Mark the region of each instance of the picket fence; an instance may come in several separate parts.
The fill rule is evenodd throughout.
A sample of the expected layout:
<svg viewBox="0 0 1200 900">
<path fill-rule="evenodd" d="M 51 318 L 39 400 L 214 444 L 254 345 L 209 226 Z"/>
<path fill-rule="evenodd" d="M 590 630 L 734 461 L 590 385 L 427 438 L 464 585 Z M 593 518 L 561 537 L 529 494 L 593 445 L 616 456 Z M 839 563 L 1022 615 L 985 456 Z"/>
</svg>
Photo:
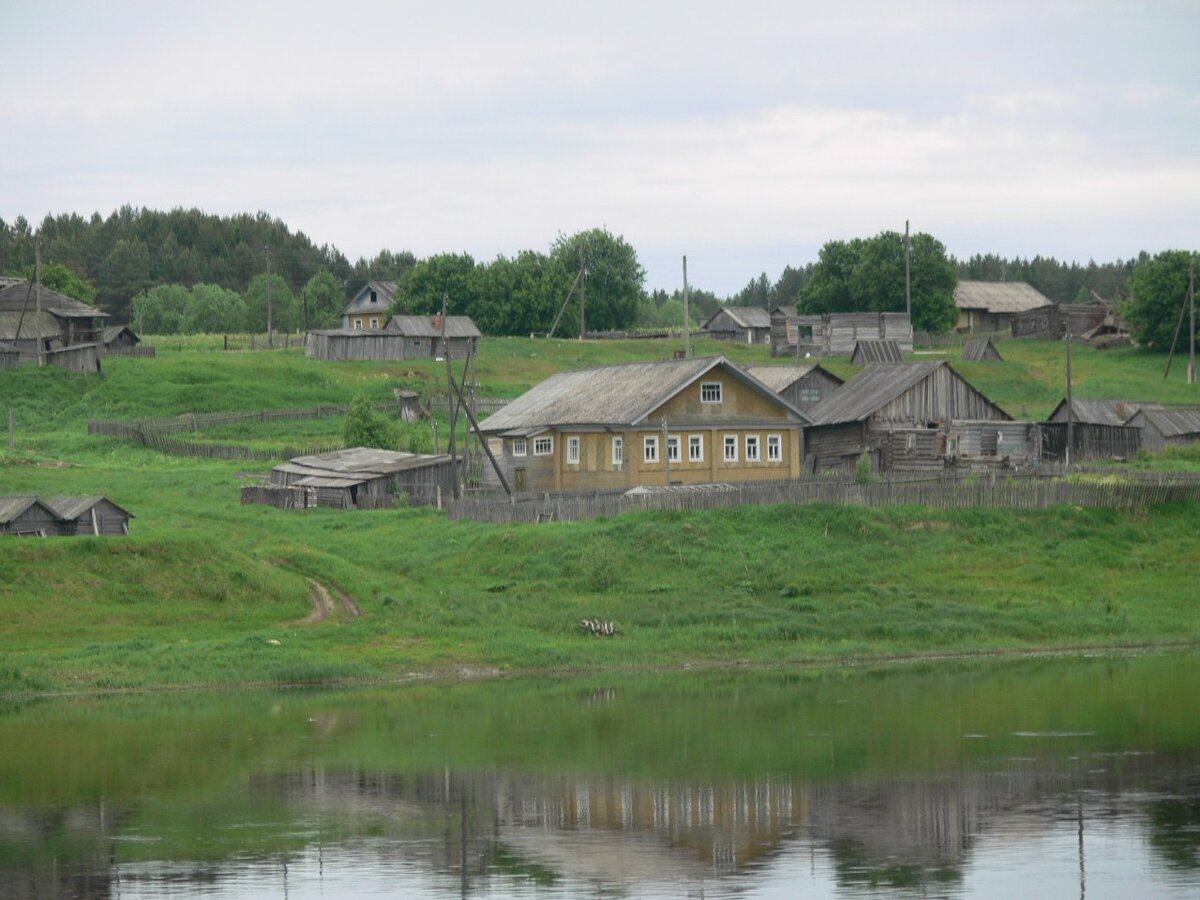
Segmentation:
<svg viewBox="0 0 1200 900">
<path fill-rule="evenodd" d="M 1200 478 L 1152 473 L 1124 473 L 1118 475 L 1013 473 L 980 475 L 890 476 L 863 485 L 851 479 L 807 478 L 799 480 L 743 483 L 716 490 L 679 490 L 631 495 L 618 491 L 525 494 L 509 499 L 500 495 L 468 496 L 449 502 L 449 517 L 497 523 L 558 521 L 569 522 L 644 510 L 691 511 L 749 505 L 788 504 L 826 504 L 876 507 L 921 506 L 939 509 L 956 509 L 980 507 L 1038 509 L 1059 505 L 1105 508 L 1141 507 L 1159 503 L 1200 501 Z"/>
</svg>

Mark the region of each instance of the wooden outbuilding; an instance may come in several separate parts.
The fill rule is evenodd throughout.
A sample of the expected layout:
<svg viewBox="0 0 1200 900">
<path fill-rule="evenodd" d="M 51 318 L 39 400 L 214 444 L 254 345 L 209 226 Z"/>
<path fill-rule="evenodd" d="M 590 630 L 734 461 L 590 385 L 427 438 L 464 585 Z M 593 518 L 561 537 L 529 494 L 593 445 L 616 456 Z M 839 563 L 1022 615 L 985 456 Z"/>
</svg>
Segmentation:
<svg viewBox="0 0 1200 900">
<path fill-rule="evenodd" d="M 813 423 L 805 431 L 806 468 L 811 471 L 854 467 L 862 453 L 870 454 L 875 468 L 942 468 L 949 453 L 949 425 L 954 421 L 1011 421 L 1011 417 L 959 374 L 944 360 L 896 365 L 871 365 L 807 412 Z"/>
<path fill-rule="evenodd" d="M 1107 304 L 1098 299 L 1085 304 L 1068 304 L 1054 303 L 1019 313 L 1010 322 L 1012 337 L 1059 339 L 1068 334 L 1079 336 L 1091 334 L 1107 325 L 1113 331 L 1120 330 L 1119 321 Z"/>
<path fill-rule="evenodd" d="M 386 281 L 370 281 L 360 289 L 342 310 L 342 328 L 348 330 L 379 330 L 384 327 L 388 319 L 397 287 L 396 282 Z"/>
<path fill-rule="evenodd" d="M 1144 407 L 1125 422 L 1127 426 L 1139 428 L 1141 432 L 1141 448 L 1151 452 L 1160 452 L 1170 447 L 1200 444 L 1200 409 L 1161 409 Z"/>
<path fill-rule="evenodd" d="M 997 348 L 990 338 L 970 340 L 966 342 L 961 357 L 962 361 L 978 362 L 983 361 L 1003 361 Z"/>
<path fill-rule="evenodd" d="M 446 316 L 445 321 L 445 338 L 443 342 L 441 316 L 404 316 L 394 316 L 383 329 L 323 329 L 308 332 L 306 340 L 306 356 L 328 360 L 390 360 L 444 358 L 446 344 L 454 359 L 464 359 L 475 354 L 481 333 L 470 318 L 465 316 Z"/>
<path fill-rule="evenodd" d="M 766 309 L 758 307 L 722 307 L 701 326 L 704 336 L 720 340 L 730 340 L 742 343 L 757 344 L 767 344 L 771 342 L 772 326 L 771 315 Z"/>
<path fill-rule="evenodd" d="M 78 345 L 98 344 L 102 338 L 103 322 L 109 315 L 80 301 L 43 287 L 38 287 L 26 281 L 19 281 L 0 289 L 0 342 L 14 345 L 20 351 L 23 361 L 37 360 L 39 349 L 44 353 Z M 64 368 L 76 368 L 70 364 Z"/>
<path fill-rule="evenodd" d="M 850 360 L 852 364 L 862 365 L 871 364 L 900 364 L 904 362 L 903 356 L 898 340 L 860 340 L 856 344 Z"/>
<path fill-rule="evenodd" d="M 107 353 L 119 353 L 121 349 L 136 347 L 141 341 L 140 336 L 128 325 L 114 325 L 103 328 L 102 345 Z"/>
<path fill-rule="evenodd" d="M 47 504 L 56 511 L 60 519 L 60 534 L 65 535 L 124 535 L 129 533 L 129 524 L 133 514 L 103 496 L 62 496 L 51 497 Z"/>
<path fill-rule="evenodd" d="M 769 387 L 799 410 L 806 410 L 832 394 L 845 381 L 818 364 L 799 365 L 747 365 L 743 367 L 750 375 Z"/>
<path fill-rule="evenodd" d="M 20 352 L 16 347 L 10 344 L 0 343 L 0 369 L 8 369 L 17 368 L 20 364 Z"/>
<path fill-rule="evenodd" d="M 48 503 L 35 496 L 0 497 L 0 535 L 35 536 L 45 537 L 58 535 L 60 531 L 60 515 Z"/>
<path fill-rule="evenodd" d="M 821 315 L 798 315 L 793 307 L 777 307 L 771 314 L 772 356 L 851 356 L 860 341 L 877 340 L 897 341 L 902 352 L 911 352 L 913 347 L 913 333 L 910 317 L 904 313 L 832 313 Z"/>
<path fill-rule="evenodd" d="M 432 505 L 452 495 L 459 473 L 453 458 L 447 454 L 415 454 L 371 448 L 357 447 L 322 454 L 298 457 L 275 467 L 271 474 L 271 485 L 299 489 L 306 502 L 282 504 L 292 506 L 330 506 L 340 508 L 375 508 L 392 506 L 401 495 L 406 497 L 408 505 Z"/>
<path fill-rule="evenodd" d="M 1065 398 L 1058 404 L 1042 426 L 1042 458 L 1047 461 L 1063 462 L 1067 459 L 1068 436 L 1070 431 L 1070 461 L 1081 461 L 1099 459 L 1132 459 L 1141 447 L 1142 429 L 1129 424 L 1129 420 L 1141 409 L 1142 404 L 1121 400 L 1096 400 L 1073 398 L 1069 408 Z"/>
<path fill-rule="evenodd" d="M 809 421 L 802 411 L 757 379 L 722 356 L 606 366 L 555 374 L 486 419 L 481 427 L 509 485 L 516 491 L 627 489 L 644 484 L 687 484 L 794 478 L 800 473 L 804 425 Z M 484 469 L 485 482 L 498 487 L 500 481 L 489 467 Z"/>
<path fill-rule="evenodd" d="M 959 281 L 954 292 L 954 301 L 959 313 L 956 329 L 961 332 L 987 332 L 1009 329 L 1014 318 L 1018 315 L 1036 309 L 1053 305 L 1049 299 L 1025 282 L 1003 282 Z"/>
</svg>

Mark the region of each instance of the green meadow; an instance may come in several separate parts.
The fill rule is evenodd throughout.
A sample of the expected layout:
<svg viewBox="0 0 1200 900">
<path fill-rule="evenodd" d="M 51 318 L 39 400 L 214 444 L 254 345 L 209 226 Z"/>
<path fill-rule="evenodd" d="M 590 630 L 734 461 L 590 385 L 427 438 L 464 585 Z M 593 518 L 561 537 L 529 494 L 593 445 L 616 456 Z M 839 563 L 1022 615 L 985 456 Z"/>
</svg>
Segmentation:
<svg viewBox="0 0 1200 900">
<path fill-rule="evenodd" d="M 169 456 L 85 432 L 87 421 L 346 402 L 359 393 L 386 400 L 395 388 L 436 391 L 444 384 L 444 363 L 331 363 L 307 360 L 299 349 L 254 353 L 163 349 L 155 359 L 109 358 L 99 378 L 31 368 L 0 372 L 0 423 L 11 407 L 17 425 L 15 452 L 0 451 L 0 494 L 104 493 L 136 514 L 129 538 L 4 539 L 0 553 L 0 692 L 100 691 L 205 685 L 339 683 L 516 671 L 628 670 L 745 664 L 775 666 L 885 657 L 1124 647 L 1194 642 L 1200 635 L 1192 567 L 1200 555 L 1200 510 L 1190 504 L 1123 512 L 1061 508 L 1044 511 L 759 507 L 691 514 L 651 512 L 585 523 L 501 526 L 449 521 L 437 510 L 295 511 L 240 505 L 239 486 L 271 465 Z M 556 370 L 670 355 L 672 343 L 485 339 L 477 376 L 486 394 L 513 397 Z M 966 377 L 1016 416 L 1044 417 L 1062 395 L 1062 345 L 1042 342 L 1004 342 L 1005 363 L 956 364 Z M 1077 395 L 1196 403 L 1180 366 L 1164 381 L 1162 356 L 1130 349 L 1102 352 L 1079 347 L 1074 362 Z M 283 446 L 338 438 L 340 418 L 228 425 L 193 437 L 198 440 Z M 723 352 L 738 361 L 769 361 L 768 349 L 700 341 L 697 354 Z M 336 613 L 311 624 L 310 577 L 334 591 Z M 620 632 L 608 640 L 585 635 L 577 625 L 584 616 L 613 621 Z M 1174 460 L 1141 460 L 1140 466 L 1197 468 L 1200 460 L 1179 453 Z M 349 595 L 363 614 L 355 618 L 336 592 Z M 845 378 L 855 370 L 840 360 L 828 366 Z"/>
</svg>

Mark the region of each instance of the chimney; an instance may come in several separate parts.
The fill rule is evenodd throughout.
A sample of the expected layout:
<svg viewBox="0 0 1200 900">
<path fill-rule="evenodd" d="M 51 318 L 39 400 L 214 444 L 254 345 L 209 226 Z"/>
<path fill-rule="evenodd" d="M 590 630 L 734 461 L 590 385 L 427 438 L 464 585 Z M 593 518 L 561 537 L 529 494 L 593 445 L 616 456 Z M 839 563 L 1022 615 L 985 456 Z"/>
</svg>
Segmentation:
<svg viewBox="0 0 1200 900">
<path fill-rule="evenodd" d="M 441 331 L 443 324 L 443 318 L 441 314 L 437 314 L 432 317 L 433 321 L 433 326 L 436 330 Z"/>
</svg>

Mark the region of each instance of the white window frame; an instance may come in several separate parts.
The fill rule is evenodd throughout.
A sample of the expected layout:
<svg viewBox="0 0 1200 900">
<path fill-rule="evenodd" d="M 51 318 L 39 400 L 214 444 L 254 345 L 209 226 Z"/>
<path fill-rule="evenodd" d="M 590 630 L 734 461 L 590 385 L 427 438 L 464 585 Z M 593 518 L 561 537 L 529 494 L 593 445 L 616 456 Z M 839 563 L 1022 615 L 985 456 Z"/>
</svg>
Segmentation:
<svg viewBox="0 0 1200 900">
<path fill-rule="evenodd" d="M 723 386 L 721 382 L 701 382 L 700 389 L 700 398 L 702 403 L 718 404 L 723 402 Z M 706 398 L 706 392 L 710 395 Z"/>
<path fill-rule="evenodd" d="M 782 436 L 779 434 L 769 434 L 767 437 L 767 462 L 778 462 L 782 461 Z"/>
<path fill-rule="evenodd" d="M 611 450 L 613 467 L 621 467 L 623 464 L 623 436 L 615 434 L 612 438 L 612 446 Z"/>
<path fill-rule="evenodd" d="M 571 436 L 567 438 L 567 464 L 576 465 L 580 464 L 581 450 L 581 439 L 577 436 Z"/>
<path fill-rule="evenodd" d="M 553 454 L 553 436 L 534 437 L 534 456 L 548 456 Z"/>
<path fill-rule="evenodd" d="M 737 434 L 723 436 L 723 458 L 725 462 L 739 462 L 738 449 L 738 443 Z"/>
<path fill-rule="evenodd" d="M 820 387 L 814 386 L 805 386 L 798 389 L 798 400 L 802 403 L 815 403 L 821 401 L 821 391 Z"/>
<path fill-rule="evenodd" d="M 668 461 L 674 464 L 681 463 L 681 443 L 679 435 L 668 435 L 666 440 L 667 454 Z"/>
<path fill-rule="evenodd" d="M 659 462 L 659 439 L 657 435 L 648 435 L 644 437 L 643 454 L 643 463 L 655 463 Z"/>
<path fill-rule="evenodd" d="M 372 317 L 369 321 L 369 326 L 371 330 L 378 330 L 379 326 L 379 321 L 378 317 Z"/>
<path fill-rule="evenodd" d="M 759 434 L 747 434 L 745 437 L 745 461 L 750 462 L 757 462 L 761 461 L 761 442 Z M 753 447 L 753 453 L 750 451 Z"/>
<path fill-rule="evenodd" d="M 704 462 L 704 444 L 703 435 L 688 435 L 688 458 L 689 462 Z"/>
<path fill-rule="evenodd" d="M 511 449 L 511 454 L 515 457 L 523 457 L 527 456 L 528 447 L 526 438 L 512 438 Z"/>
<path fill-rule="evenodd" d="M 363 323 L 361 318 L 355 318 L 353 321 L 353 330 L 363 330 Z"/>
</svg>

